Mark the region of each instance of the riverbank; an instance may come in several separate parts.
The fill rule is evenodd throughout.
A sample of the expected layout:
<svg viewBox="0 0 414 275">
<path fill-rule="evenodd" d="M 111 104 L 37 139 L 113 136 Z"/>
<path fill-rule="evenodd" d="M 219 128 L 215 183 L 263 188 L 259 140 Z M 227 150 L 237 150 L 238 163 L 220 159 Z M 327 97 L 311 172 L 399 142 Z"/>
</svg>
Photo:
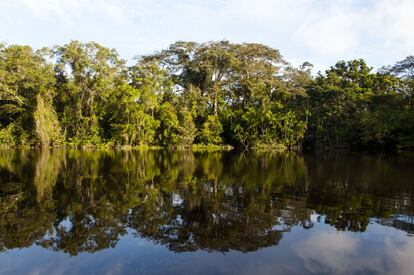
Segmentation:
<svg viewBox="0 0 414 275">
<path fill-rule="evenodd" d="M 228 145 L 214 145 L 194 144 L 190 146 L 167 146 L 145 145 L 139 145 L 135 146 L 129 145 L 117 145 L 106 143 L 108 144 L 92 145 L 94 144 L 82 145 L 71 145 L 47 146 L 38 146 L 22 145 L 10 146 L 0 145 L 0 149 L 6 150 L 7 149 L 86 149 L 97 150 L 101 149 L 126 150 L 160 150 L 183 151 L 207 151 L 211 152 L 216 151 L 230 151 L 235 150 L 235 147 Z"/>
</svg>

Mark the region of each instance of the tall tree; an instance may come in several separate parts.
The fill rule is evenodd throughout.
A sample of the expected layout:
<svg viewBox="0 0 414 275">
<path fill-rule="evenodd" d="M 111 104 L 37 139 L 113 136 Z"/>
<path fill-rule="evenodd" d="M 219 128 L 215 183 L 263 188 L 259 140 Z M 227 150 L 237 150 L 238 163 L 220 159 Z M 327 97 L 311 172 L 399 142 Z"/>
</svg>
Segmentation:
<svg viewBox="0 0 414 275">
<path fill-rule="evenodd" d="M 47 63 L 43 55 L 44 51 L 35 52 L 28 46 L 11 45 L 7 47 L 5 46 L 0 47 L 0 128 L 4 128 L 1 135 L 8 133 L 8 142 L 18 144 L 26 145 L 35 144 L 45 146 L 53 145 L 60 142 L 60 129 L 58 121 L 52 105 L 55 94 L 54 86 L 55 82 L 52 64 Z"/>
<path fill-rule="evenodd" d="M 343 61 L 339 62 L 330 69 L 326 71 L 325 75 L 319 74 L 309 91 L 312 113 L 308 135 L 308 142 L 319 147 L 339 147 L 360 146 L 368 143 L 381 144 L 385 144 L 386 137 L 391 131 L 390 127 L 395 123 L 383 119 L 378 121 L 376 115 L 380 115 L 384 110 L 377 112 L 383 108 L 390 108 L 394 103 L 386 98 L 398 97 L 397 91 L 397 79 L 389 75 L 385 74 L 373 73 L 371 68 L 362 60 L 354 60 L 347 62 Z M 392 104 L 387 106 L 379 104 L 382 102 Z M 393 119 L 389 115 L 386 119 Z M 371 124 L 377 122 L 377 126 Z"/>
<path fill-rule="evenodd" d="M 105 105 L 109 96 L 116 91 L 120 83 L 122 84 L 126 75 L 125 61 L 120 58 L 115 50 L 106 48 L 94 42 L 84 43 L 77 41 L 71 41 L 70 43 L 55 49 L 57 86 L 60 92 L 58 98 L 57 108 L 61 116 L 62 125 L 68 139 L 76 144 L 98 144 L 102 139 L 102 131 L 100 128 L 105 111 L 102 107 Z"/>
</svg>

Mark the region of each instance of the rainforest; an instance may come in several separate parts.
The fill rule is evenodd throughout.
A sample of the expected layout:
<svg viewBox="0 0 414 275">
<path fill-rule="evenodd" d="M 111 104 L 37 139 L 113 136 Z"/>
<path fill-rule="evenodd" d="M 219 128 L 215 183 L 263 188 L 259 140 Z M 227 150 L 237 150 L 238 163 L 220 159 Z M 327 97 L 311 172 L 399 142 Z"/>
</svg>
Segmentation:
<svg viewBox="0 0 414 275">
<path fill-rule="evenodd" d="M 200 43 L 179 41 L 160 51 L 136 57 L 133 61 L 123 60 L 116 51 L 94 42 L 72 41 L 65 45 L 34 50 L 29 46 L 0 44 L 0 146 L 8 148 L 19 147 L 117 147 L 224 148 L 295 150 L 308 148 L 413 150 L 414 146 L 414 57 L 410 56 L 393 64 L 374 70 L 362 59 L 338 62 L 324 72 L 314 73 L 312 63 L 306 62 L 297 68 L 284 59 L 278 50 L 258 43 L 234 43 L 223 41 Z"/>
</svg>

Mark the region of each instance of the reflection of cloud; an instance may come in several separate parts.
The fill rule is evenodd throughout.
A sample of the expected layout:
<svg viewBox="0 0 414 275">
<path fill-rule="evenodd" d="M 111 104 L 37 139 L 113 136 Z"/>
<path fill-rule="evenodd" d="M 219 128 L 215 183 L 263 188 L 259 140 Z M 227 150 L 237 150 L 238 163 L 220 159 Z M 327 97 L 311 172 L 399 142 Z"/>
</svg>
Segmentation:
<svg viewBox="0 0 414 275">
<path fill-rule="evenodd" d="M 105 275 L 120 274 L 122 273 L 122 264 L 118 262 L 118 263 L 115 264 L 108 269 L 105 273 Z"/>
<path fill-rule="evenodd" d="M 386 274 L 399 274 L 404 275 L 414 274 L 414 240 L 410 239 L 401 238 L 394 232 L 385 238 L 383 235 L 371 235 L 372 238 L 362 238 L 361 235 L 352 235 L 341 232 L 318 232 L 311 234 L 309 238 L 293 247 L 294 252 L 303 260 L 305 268 L 312 273 L 345 274 L 365 273 Z"/>
<path fill-rule="evenodd" d="M 358 247 L 358 243 L 356 239 L 340 233 L 326 232 L 319 232 L 314 234 L 298 246 L 294 247 L 294 249 L 298 256 L 304 260 L 306 268 L 310 271 L 316 273 L 322 272 L 337 273 L 345 273 L 349 267 L 349 262 L 346 260 L 356 255 Z"/>
<path fill-rule="evenodd" d="M 409 275 L 414 274 L 414 242 L 410 240 L 410 241 L 405 243 L 401 245 L 390 239 L 385 239 L 385 247 L 386 245 L 385 251 L 386 257 L 389 258 L 392 263 L 392 270 L 390 270 L 388 274 L 394 274 Z"/>
</svg>

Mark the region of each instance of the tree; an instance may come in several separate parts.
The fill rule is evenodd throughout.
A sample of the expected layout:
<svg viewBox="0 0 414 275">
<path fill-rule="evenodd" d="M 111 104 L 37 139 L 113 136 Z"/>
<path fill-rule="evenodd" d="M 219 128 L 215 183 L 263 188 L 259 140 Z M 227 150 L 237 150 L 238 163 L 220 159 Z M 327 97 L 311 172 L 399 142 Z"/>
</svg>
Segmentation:
<svg viewBox="0 0 414 275">
<path fill-rule="evenodd" d="M 191 113 L 185 109 L 184 109 L 180 112 L 179 121 L 180 119 L 180 124 L 178 128 L 178 145 L 186 147 L 188 147 L 192 145 L 196 134 L 196 129 Z"/>
<path fill-rule="evenodd" d="M 221 135 L 223 131 L 223 128 L 218 116 L 216 115 L 209 115 L 204 123 L 200 133 L 200 142 L 204 144 L 209 144 L 218 145 L 222 143 L 222 140 Z"/>
<path fill-rule="evenodd" d="M 408 106 L 411 108 L 413 104 L 412 99 L 414 95 L 414 56 L 408 56 L 404 60 L 397 62 L 394 66 L 393 65 L 389 71 L 398 77 L 402 79 L 404 85 L 402 91 L 404 95 L 408 100 Z"/>
<path fill-rule="evenodd" d="M 160 126 L 157 131 L 158 143 L 165 146 L 172 145 L 176 145 L 179 140 L 178 131 L 179 133 L 179 121 L 177 113 L 175 108 L 170 102 L 164 102 L 160 107 L 157 113 L 157 117 L 160 122 Z"/>
<path fill-rule="evenodd" d="M 410 56 L 392 66 L 385 67 L 376 73 L 362 59 L 338 62 L 324 73 L 319 73 L 315 78 L 312 74 L 312 64 L 306 62 L 297 68 L 287 62 L 278 50 L 258 43 L 233 43 L 224 40 L 202 43 L 179 41 L 156 53 L 138 57 L 133 65 L 128 67 L 115 51 L 93 42 L 84 43 L 76 41 L 51 49 L 45 48 L 35 51 L 28 46 L 0 44 L 0 142 L 2 146 L 94 146 L 109 145 L 148 146 L 152 145 L 189 147 L 195 143 L 220 145 L 225 144 L 245 148 L 301 148 L 303 144 L 309 147 L 414 149 L 414 111 L 412 100 L 414 93 L 414 57 Z"/>
<path fill-rule="evenodd" d="M 393 136 L 397 136 L 398 142 L 397 146 L 401 149 L 414 149 L 414 110 L 413 106 L 414 88 L 414 56 L 408 56 L 403 60 L 396 63 L 389 71 L 396 76 L 401 80 L 400 91 L 406 103 L 405 105 L 406 107 L 400 114 L 396 123 L 397 128 Z"/>
<path fill-rule="evenodd" d="M 72 41 L 68 44 L 55 48 L 54 52 L 56 59 L 56 69 L 57 87 L 60 92 L 58 96 L 57 108 L 63 127 L 68 139 L 76 144 L 99 144 L 102 140 L 103 132 L 106 129 L 101 129 L 102 119 L 105 114 L 104 106 L 111 94 L 115 92 L 119 85 L 125 81 L 126 74 L 125 61 L 121 60 L 115 50 L 106 48 L 94 42 L 84 43 L 77 41 Z"/>
<path fill-rule="evenodd" d="M 156 130 L 159 126 L 159 121 L 155 119 L 153 115 L 148 113 L 148 107 L 146 108 L 143 103 L 138 102 L 141 98 L 141 90 L 134 88 L 130 85 L 124 84 L 123 86 L 119 87 L 116 93 L 112 94 L 109 100 L 110 111 L 107 120 L 110 125 L 110 138 L 116 143 L 114 144 L 136 146 L 151 145 L 155 140 L 155 134 Z"/>
<path fill-rule="evenodd" d="M 225 142 L 236 144 L 247 143 L 243 145 L 248 146 L 263 140 L 277 144 L 285 142 L 286 136 L 279 127 L 283 118 L 289 111 L 284 108 L 288 101 L 296 100 L 296 95 L 305 93 L 305 79 L 308 74 L 308 66 L 304 66 L 301 70 L 295 70 L 285 62 L 278 51 L 264 45 L 252 43 L 234 44 L 227 41 L 219 41 L 200 44 L 192 42 L 178 42 L 173 44 L 167 49 L 156 54 L 142 57 L 143 62 L 156 62 L 168 71 L 176 88 L 176 93 L 181 99 L 176 109 L 181 109 L 183 105 L 190 110 L 199 133 L 197 141 L 204 143 L 221 143 L 221 128 L 223 124 Z M 248 116 L 244 114 L 253 112 L 260 116 L 266 114 L 280 121 L 262 119 L 258 124 L 251 119 L 256 119 L 256 115 Z M 304 126 L 302 129 L 294 128 L 294 131 L 299 130 L 299 138 L 294 140 L 295 145 L 302 141 Z M 289 116 L 301 121 L 302 116 L 300 115 Z M 284 123 L 285 127 L 293 124 Z M 249 131 L 243 130 L 248 125 Z M 288 146 L 294 145 L 288 142 Z"/>
<path fill-rule="evenodd" d="M 60 126 L 53 108 L 53 100 L 55 96 L 53 67 L 45 59 L 43 55 L 46 50 L 35 52 L 28 46 L 23 46 L 14 45 L 7 47 L 0 47 L 0 127 L 2 132 L 1 136 L 8 136 L 8 144 L 31 144 L 46 146 L 59 144 L 62 139 L 61 134 Z"/>
<path fill-rule="evenodd" d="M 354 60 L 347 62 L 343 61 L 339 62 L 333 67 L 326 71 L 325 75 L 319 74 L 314 83 L 309 89 L 311 112 L 310 126 L 307 135 L 308 142 L 318 147 L 336 147 L 365 146 L 369 144 L 373 146 L 383 146 L 390 145 L 390 133 L 395 125 L 393 115 L 383 116 L 388 112 L 398 112 L 398 80 L 388 74 L 372 73 L 372 69 L 362 60 Z"/>
</svg>

